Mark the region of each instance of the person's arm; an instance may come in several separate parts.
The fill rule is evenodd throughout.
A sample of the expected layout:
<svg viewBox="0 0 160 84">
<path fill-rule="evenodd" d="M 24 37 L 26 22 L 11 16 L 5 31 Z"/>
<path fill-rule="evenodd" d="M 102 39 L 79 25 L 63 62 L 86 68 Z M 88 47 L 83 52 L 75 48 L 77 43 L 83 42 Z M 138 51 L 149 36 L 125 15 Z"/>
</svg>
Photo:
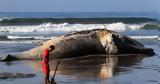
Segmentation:
<svg viewBox="0 0 160 84">
<path fill-rule="evenodd" d="M 44 61 L 45 65 L 47 65 L 48 64 L 47 59 L 45 56 Z"/>
<path fill-rule="evenodd" d="M 45 64 L 48 64 L 47 57 L 49 53 L 46 51 L 44 53 L 44 59 L 43 57 Z"/>
</svg>

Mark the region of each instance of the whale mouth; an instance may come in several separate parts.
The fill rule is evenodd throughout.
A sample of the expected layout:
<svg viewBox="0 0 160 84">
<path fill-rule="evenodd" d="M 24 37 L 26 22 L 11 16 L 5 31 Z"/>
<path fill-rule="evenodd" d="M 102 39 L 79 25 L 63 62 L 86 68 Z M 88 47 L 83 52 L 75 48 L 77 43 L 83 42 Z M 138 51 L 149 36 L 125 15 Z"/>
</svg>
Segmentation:
<svg viewBox="0 0 160 84">
<path fill-rule="evenodd" d="M 149 48 L 146 48 L 141 50 L 144 54 L 145 53 L 149 55 L 153 55 L 151 56 L 156 55 L 153 49 Z"/>
</svg>

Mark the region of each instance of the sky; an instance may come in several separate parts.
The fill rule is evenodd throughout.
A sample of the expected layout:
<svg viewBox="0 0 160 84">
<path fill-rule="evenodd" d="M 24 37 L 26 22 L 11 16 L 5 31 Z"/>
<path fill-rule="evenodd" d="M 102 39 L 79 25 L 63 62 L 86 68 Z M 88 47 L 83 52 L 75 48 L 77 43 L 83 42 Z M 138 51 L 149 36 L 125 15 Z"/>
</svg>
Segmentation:
<svg viewBox="0 0 160 84">
<path fill-rule="evenodd" d="M 121 11 L 126 12 L 151 12 L 149 11 L 156 12 L 160 12 L 160 0 L 0 0 L 0 12 L 123 12 Z"/>
</svg>

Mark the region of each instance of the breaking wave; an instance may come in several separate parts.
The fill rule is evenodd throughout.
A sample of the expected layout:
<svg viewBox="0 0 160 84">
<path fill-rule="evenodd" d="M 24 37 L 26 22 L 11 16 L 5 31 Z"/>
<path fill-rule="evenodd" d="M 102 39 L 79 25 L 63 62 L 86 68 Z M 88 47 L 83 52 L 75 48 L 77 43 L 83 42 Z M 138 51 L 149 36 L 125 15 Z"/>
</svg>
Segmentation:
<svg viewBox="0 0 160 84">
<path fill-rule="evenodd" d="M 144 24 L 143 29 L 159 29 L 160 31 L 160 23 L 149 23 L 145 25 Z"/>
<path fill-rule="evenodd" d="M 2 42 L 7 41 L 21 41 L 19 40 L 24 41 L 38 40 L 47 40 L 52 39 L 58 37 L 56 36 L 47 36 L 49 37 L 41 36 L 14 36 L 8 35 L 10 36 L 0 36 L 0 41 L 4 41 Z M 156 35 L 152 36 L 127 36 L 133 39 L 138 39 L 136 40 L 141 39 L 147 39 L 156 40 L 160 40 L 160 36 Z"/>
<path fill-rule="evenodd" d="M 79 31 L 84 30 L 99 29 L 106 29 L 115 31 L 120 32 L 128 30 L 132 30 L 147 29 L 160 29 L 160 24 L 158 23 L 149 23 L 133 24 L 126 24 L 122 22 L 116 22 L 118 23 L 102 24 L 75 24 L 63 23 L 59 24 L 49 23 L 45 23 L 38 25 L 23 25 L 19 26 L 15 25 L 11 26 L 0 26 L 0 32 L 34 32 L 32 33 L 37 32 L 64 32 Z"/>
<path fill-rule="evenodd" d="M 7 44 L 15 44 L 13 43 L 18 44 L 16 43 L 20 44 L 18 43 L 24 43 L 22 44 L 26 43 L 24 44 L 30 44 L 35 43 L 36 44 L 42 41 L 38 40 L 21 40 L 19 41 L 0 41 L 0 43 Z"/>
<path fill-rule="evenodd" d="M 46 23 L 38 25 L 30 25 L 14 26 L 0 26 L 0 32 L 64 32 L 79 31 L 84 30 L 99 29 L 106 29 L 115 31 L 119 32 L 129 30 L 134 30 L 141 29 L 148 23 L 136 24 L 127 24 L 120 22 L 116 22 L 118 23 L 104 24 L 74 24 L 64 23 L 60 24 Z"/>
<path fill-rule="evenodd" d="M 0 36 L 0 40 L 46 40 L 55 38 L 56 37 L 52 37 L 50 36 L 51 37 L 39 36 L 14 36 L 8 35 L 10 36 Z"/>
<path fill-rule="evenodd" d="M 128 36 L 134 39 L 153 39 L 160 40 L 160 36 L 157 35 L 153 36 Z"/>
</svg>

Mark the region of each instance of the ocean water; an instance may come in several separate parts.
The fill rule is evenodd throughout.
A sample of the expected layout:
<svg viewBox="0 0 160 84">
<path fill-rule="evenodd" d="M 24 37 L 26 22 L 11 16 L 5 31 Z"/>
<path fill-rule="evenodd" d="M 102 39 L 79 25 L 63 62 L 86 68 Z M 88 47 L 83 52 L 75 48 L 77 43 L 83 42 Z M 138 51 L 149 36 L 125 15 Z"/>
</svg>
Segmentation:
<svg viewBox="0 0 160 84">
<path fill-rule="evenodd" d="M 136 55 L 134 56 L 130 55 L 126 55 L 119 57 L 113 56 L 106 58 L 108 56 L 102 55 L 98 56 L 94 55 L 90 56 L 86 56 L 82 58 L 64 59 L 60 65 L 55 78 L 58 84 L 159 84 L 160 74 L 160 58 L 157 56 L 160 56 L 160 24 L 159 20 L 160 18 L 160 14 L 156 13 L 146 13 L 148 12 L 142 13 L 43 13 L 37 12 L 27 13 L 29 12 L 24 13 L 20 13 L 16 12 L 12 13 L 6 12 L 8 13 L 4 12 L 0 14 L 0 56 L 3 56 L 3 54 L 12 53 L 22 52 L 29 49 L 35 47 L 38 42 L 48 40 L 67 33 L 76 31 L 96 29 L 107 29 L 115 31 L 123 34 L 137 40 L 149 48 L 153 48 L 156 54 L 155 56 L 148 56 Z M 16 83 L 14 84 L 24 83 L 29 84 L 27 82 L 29 79 L 31 84 L 42 84 L 43 80 L 43 75 L 41 72 L 41 65 L 39 61 L 31 62 L 17 61 L 19 62 L 4 63 L 0 63 L 0 73 L 5 71 L 10 72 L 33 72 L 37 74 L 35 78 L 25 79 L 4 80 L 0 80 L 0 84 L 11 84 Z M 51 65 L 51 74 L 55 73 L 54 72 L 55 65 Z M 56 64 L 56 60 L 51 62 L 51 64 Z"/>
</svg>

